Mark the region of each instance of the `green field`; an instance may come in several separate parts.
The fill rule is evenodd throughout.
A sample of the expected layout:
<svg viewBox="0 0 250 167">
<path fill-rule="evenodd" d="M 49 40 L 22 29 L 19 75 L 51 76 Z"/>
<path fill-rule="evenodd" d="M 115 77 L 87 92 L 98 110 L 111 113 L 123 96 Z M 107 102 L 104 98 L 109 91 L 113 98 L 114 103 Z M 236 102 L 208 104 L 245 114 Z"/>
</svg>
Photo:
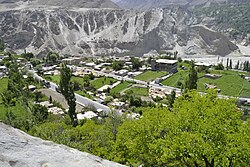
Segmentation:
<svg viewBox="0 0 250 167">
<path fill-rule="evenodd" d="M 111 90 L 111 93 L 119 93 L 123 91 L 125 89 L 129 87 L 129 85 L 133 84 L 132 83 L 125 81 L 122 83 L 121 83 L 115 87 Z"/>
<path fill-rule="evenodd" d="M 93 87 L 97 89 L 98 89 L 105 85 L 108 85 L 112 83 L 113 82 L 114 83 L 117 81 L 115 79 L 107 77 L 100 77 L 102 78 L 98 78 L 92 81 L 91 80 L 91 85 L 95 86 Z"/>
<path fill-rule="evenodd" d="M 161 76 L 167 75 L 167 72 L 161 71 L 147 71 L 135 77 L 135 79 L 140 80 L 147 81 L 151 81 L 158 78 L 163 77 Z"/>
<path fill-rule="evenodd" d="M 205 91 L 205 83 L 208 84 L 212 84 L 217 86 L 217 88 L 221 90 L 220 94 L 231 96 L 235 96 L 250 97 L 250 83 L 248 82 L 244 79 L 238 75 L 243 73 L 244 72 L 226 71 L 219 71 L 213 70 L 215 71 L 211 71 L 211 73 L 218 74 L 222 75 L 222 77 L 217 79 L 212 79 L 203 77 L 205 73 L 199 73 L 198 76 L 199 77 L 197 85 L 198 87 L 198 91 L 203 92 Z M 175 74 L 171 77 L 163 81 L 162 84 L 165 85 L 176 87 L 177 86 L 177 82 L 180 81 L 184 83 L 185 79 L 188 75 L 188 71 L 182 70 L 181 70 Z"/>
<path fill-rule="evenodd" d="M 177 82 L 179 81 L 184 82 L 184 81 L 188 74 L 188 71 L 186 70 L 179 70 L 178 72 L 169 78 L 163 81 L 162 82 L 163 85 L 169 85 L 167 86 L 177 87 Z"/>
<path fill-rule="evenodd" d="M 133 87 L 129 89 L 125 92 L 133 92 L 132 95 L 139 96 L 148 96 L 148 88 Z"/>
</svg>

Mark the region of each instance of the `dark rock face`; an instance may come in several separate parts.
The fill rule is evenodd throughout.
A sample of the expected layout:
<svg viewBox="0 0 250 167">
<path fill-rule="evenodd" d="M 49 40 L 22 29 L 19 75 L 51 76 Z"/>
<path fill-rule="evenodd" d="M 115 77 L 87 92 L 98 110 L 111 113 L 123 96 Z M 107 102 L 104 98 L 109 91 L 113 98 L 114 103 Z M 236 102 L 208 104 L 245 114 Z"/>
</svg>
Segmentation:
<svg viewBox="0 0 250 167">
<path fill-rule="evenodd" d="M 142 12 L 126 10 L 104 9 L 46 9 L 42 8 L 5 11 L 0 11 L 0 35 L 7 43 L 8 47 L 22 53 L 24 49 L 39 54 L 41 57 L 45 51 L 58 51 L 63 54 L 84 55 L 128 54 L 141 55 L 152 50 L 172 50 L 178 48 L 185 54 L 214 54 L 225 55 L 237 50 L 237 47 L 225 37 L 208 29 L 204 30 L 201 28 L 192 28 L 194 20 L 188 11 L 178 7 L 167 9 L 154 9 Z M 208 41 L 211 41 L 212 46 L 210 46 Z M 206 37 L 212 38 L 207 40 Z"/>
<path fill-rule="evenodd" d="M 36 166 L 43 167 L 88 167 L 94 166 L 95 167 L 101 167 L 105 166 L 110 167 L 123 167 L 123 165 L 105 160 L 102 159 L 93 155 L 76 150 L 63 145 L 60 145 L 34 137 L 31 136 L 17 129 L 11 127 L 4 124 L 0 123 L 0 134 L 1 138 L 0 143 L 0 167 L 15 167 L 13 166 L 21 167 L 32 167 Z"/>
</svg>

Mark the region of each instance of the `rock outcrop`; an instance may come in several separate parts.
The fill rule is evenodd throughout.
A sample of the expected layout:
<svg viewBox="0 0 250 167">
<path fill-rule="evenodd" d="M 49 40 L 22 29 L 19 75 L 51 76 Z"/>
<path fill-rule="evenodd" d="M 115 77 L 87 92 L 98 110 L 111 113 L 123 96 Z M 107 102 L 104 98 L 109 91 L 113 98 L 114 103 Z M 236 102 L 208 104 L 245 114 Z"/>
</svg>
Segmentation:
<svg viewBox="0 0 250 167">
<path fill-rule="evenodd" d="M 81 152 L 63 145 L 60 145 L 34 137 L 31 136 L 17 129 L 11 127 L 0 122 L 0 167 L 105 167 L 122 167 L 123 165 L 108 161 L 92 155 L 87 153 Z"/>
<path fill-rule="evenodd" d="M 75 8 L 71 9 L 51 8 L 35 8 L 31 9 L 25 8 L 13 10 L 4 10 L 0 11 L 0 35 L 5 41 L 8 47 L 18 52 L 22 52 L 25 49 L 43 56 L 49 51 L 58 51 L 63 54 L 83 55 L 97 55 L 120 54 L 142 55 L 153 50 L 177 50 L 181 53 L 190 55 L 195 54 L 211 54 L 226 55 L 238 50 L 237 46 L 229 41 L 225 36 L 200 26 L 193 27 L 194 19 L 188 11 L 179 7 L 174 8 L 156 9 L 145 11 L 141 11 L 109 9 L 87 9 Z"/>
</svg>

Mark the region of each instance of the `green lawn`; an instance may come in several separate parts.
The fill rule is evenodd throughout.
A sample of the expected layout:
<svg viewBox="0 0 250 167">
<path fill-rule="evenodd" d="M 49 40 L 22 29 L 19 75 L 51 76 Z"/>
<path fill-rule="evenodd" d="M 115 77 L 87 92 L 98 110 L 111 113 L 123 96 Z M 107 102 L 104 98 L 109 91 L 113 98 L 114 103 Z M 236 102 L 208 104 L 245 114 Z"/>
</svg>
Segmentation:
<svg viewBox="0 0 250 167">
<path fill-rule="evenodd" d="M 235 96 L 250 97 L 250 83 L 248 82 L 244 79 L 239 76 L 239 74 L 249 74 L 241 72 L 231 71 L 230 70 L 226 71 L 220 71 L 214 70 L 210 73 L 218 74 L 222 75 L 222 77 L 217 79 L 212 79 L 203 77 L 205 73 L 199 73 L 198 75 L 199 79 L 197 84 L 198 86 L 198 91 L 204 92 L 205 88 L 204 84 L 206 83 L 208 84 L 212 84 L 216 85 L 218 89 L 221 89 L 221 94 L 231 96 Z M 180 81 L 184 83 L 184 81 L 188 74 L 188 70 L 179 70 L 179 72 L 178 72 L 171 77 L 163 81 L 162 84 L 165 85 L 176 87 L 177 86 L 177 82 Z"/>
<path fill-rule="evenodd" d="M 121 83 L 115 87 L 111 90 L 111 93 L 119 93 L 123 91 L 125 89 L 129 87 L 129 85 L 133 84 L 132 83 L 125 81 L 122 83 Z"/>
<path fill-rule="evenodd" d="M 205 91 L 205 88 L 204 83 L 216 85 L 218 89 L 221 89 L 221 94 L 231 96 L 239 96 L 250 97 L 250 83 L 243 79 L 238 75 L 224 75 L 220 78 L 216 79 L 211 79 L 203 77 L 198 80 L 198 91 Z"/>
<path fill-rule="evenodd" d="M 187 70 L 179 70 L 179 71 L 169 78 L 163 81 L 162 82 L 163 85 L 169 85 L 167 86 L 177 87 L 177 82 L 180 81 L 184 83 L 186 76 L 187 78 L 188 72 Z"/>
<path fill-rule="evenodd" d="M 147 71 L 135 77 L 135 79 L 146 81 L 151 81 L 157 78 L 159 78 L 165 75 L 167 75 L 167 72 L 163 71 Z"/>
<path fill-rule="evenodd" d="M 130 92 L 133 94 L 131 95 L 140 96 L 148 96 L 148 88 L 133 87 L 129 89 L 125 92 Z"/>
<path fill-rule="evenodd" d="M 91 85 L 95 86 L 93 87 L 97 89 L 98 89 L 105 85 L 108 85 L 112 83 L 114 83 L 117 81 L 115 79 L 107 77 L 100 77 L 102 78 L 98 78 L 92 81 L 91 80 Z"/>
</svg>

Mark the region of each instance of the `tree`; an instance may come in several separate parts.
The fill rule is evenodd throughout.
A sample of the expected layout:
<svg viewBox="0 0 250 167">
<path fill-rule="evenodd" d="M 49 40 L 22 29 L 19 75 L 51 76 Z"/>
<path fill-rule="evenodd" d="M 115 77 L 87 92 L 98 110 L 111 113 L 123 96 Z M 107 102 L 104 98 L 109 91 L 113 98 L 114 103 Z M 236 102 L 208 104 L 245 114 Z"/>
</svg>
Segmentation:
<svg viewBox="0 0 250 167">
<path fill-rule="evenodd" d="M 36 120 L 38 123 L 43 121 L 47 119 L 48 117 L 48 109 L 46 107 L 39 104 L 35 104 L 35 106 L 34 104 L 31 110 L 33 114 L 34 115 Z"/>
<path fill-rule="evenodd" d="M 34 57 L 33 53 L 29 52 L 27 53 L 25 53 L 21 54 L 22 57 L 30 61 L 33 57 L 34 59 Z"/>
<path fill-rule="evenodd" d="M 68 112 L 69 115 L 71 120 L 72 125 L 75 126 L 77 122 L 76 119 L 77 119 L 75 111 L 76 109 L 76 101 L 74 91 L 74 86 L 72 82 L 70 81 L 72 76 L 72 71 L 68 68 L 66 64 L 63 63 L 61 66 L 60 73 L 60 81 L 59 86 L 61 91 L 67 102 L 69 107 Z"/>
<path fill-rule="evenodd" d="M 5 43 L 4 43 L 3 39 L 0 38 L 0 51 L 4 51 L 5 47 Z"/>
<path fill-rule="evenodd" d="M 112 68 L 116 71 L 118 71 L 122 69 L 123 67 L 123 65 L 124 63 L 120 61 L 114 61 L 111 66 L 112 66 Z"/>
<path fill-rule="evenodd" d="M 219 63 L 216 67 L 215 65 L 215 70 L 224 70 L 224 67 L 222 63 Z"/>
<path fill-rule="evenodd" d="M 189 71 L 188 77 L 186 79 L 185 84 L 185 88 L 190 90 L 193 89 L 197 89 L 197 86 L 198 76 L 197 72 L 195 68 L 194 62 L 192 60 L 191 65 L 191 67 Z"/>
<path fill-rule="evenodd" d="M 35 102 L 37 102 L 38 103 L 42 97 L 43 96 L 41 92 L 40 91 L 36 91 L 34 92 L 35 98 Z"/>
<path fill-rule="evenodd" d="M 237 65 L 236 63 L 234 70 L 235 69 L 239 69 L 240 64 L 238 59 Z"/>
<path fill-rule="evenodd" d="M 174 89 L 168 97 L 168 103 L 170 108 L 172 108 L 176 97 L 176 91 L 175 93 Z"/>
<path fill-rule="evenodd" d="M 59 57 L 59 55 L 57 53 L 53 52 L 49 52 L 47 56 L 46 57 L 46 61 L 49 63 L 56 63 Z"/>
<path fill-rule="evenodd" d="M 234 100 L 219 99 L 215 93 L 210 93 L 206 95 L 201 95 L 195 92 L 189 92 L 184 96 L 177 98 L 173 106 L 172 112 L 164 108 L 159 107 L 155 108 L 147 109 L 143 113 L 143 117 L 139 120 L 132 120 L 126 121 L 119 127 L 114 148 L 115 153 L 111 160 L 131 166 L 204 166 L 208 167 L 221 166 L 247 166 L 250 162 L 250 146 L 249 142 L 250 136 L 250 124 L 249 119 L 245 124 L 241 119 L 242 114 L 238 111 Z"/>
<path fill-rule="evenodd" d="M 229 69 L 232 69 L 232 59 L 230 59 L 229 65 Z"/>
<path fill-rule="evenodd" d="M 131 57 L 132 67 L 132 68 L 138 70 L 142 65 L 142 64 L 138 58 L 133 57 L 132 59 Z"/>
</svg>

